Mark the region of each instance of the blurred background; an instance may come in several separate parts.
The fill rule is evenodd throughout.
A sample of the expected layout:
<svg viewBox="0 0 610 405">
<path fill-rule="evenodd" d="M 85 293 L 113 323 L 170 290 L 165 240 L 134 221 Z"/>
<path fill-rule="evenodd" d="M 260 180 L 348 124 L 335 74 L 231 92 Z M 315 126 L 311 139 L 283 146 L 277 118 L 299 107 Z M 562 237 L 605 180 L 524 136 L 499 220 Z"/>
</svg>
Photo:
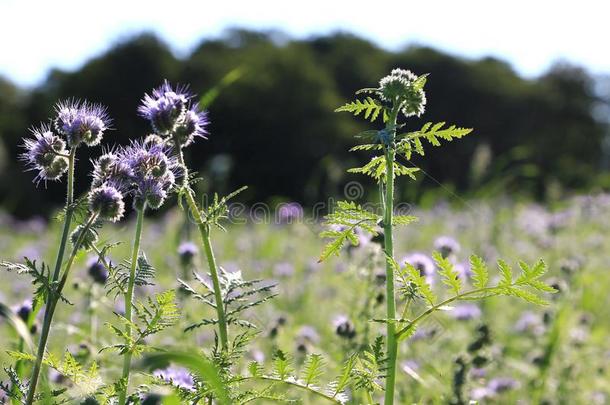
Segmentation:
<svg viewBox="0 0 610 405">
<path fill-rule="evenodd" d="M 369 128 L 365 121 L 332 111 L 351 98 L 358 88 L 373 86 L 394 67 L 408 68 L 417 74 L 430 73 L 427 89 L 428 104 L 425 116 L 410 121 L 407 128 L 418 129 L 424 122 L 444 120 L 475 129 L 474 135 L 413 161 L 427 174 L 401 188 L 401 200 L 424 205 L 443 199 L 456 202 L 453 196 L 485 198 L 503 195 L 553 201 L 573 194 L 603 190 L 610 186 L 610 60 L 605 53 L 608 31 L 602 2 L 580 1 L 578 7 L 565 3 L 516 1 L 505 5 L 479 1 L 446 2 L 433 0 L 417 5 L 402 1 L 383 1 L 372 4 L 338 1 L 232 3 L 108 1 L 103 4 L 65 0 L 50 2 L 0 0 L 0 44 L 0 210 L 22 217 L 53 212 L 64 200 L 64 186 L 52 183 L 36 186 L 18 158 L 21 143 L 29 128 L 49 119 L 56 101 L 70 97 L 83 98 L 106 105 L 116 128 L 105 137 L 105 145 L 123 144 L 148 134 L 148 124 L 135 113 L 142 95 L 165 80 L 187 84 L 209 104 L 211 137 L 189 148 L 191 162 L 207 180 L 202 186 L 222 193 L 245 184 L 251 187 L 241 197 L 245 203 L 294 200 L 306 206 L 342 193 L 345 183 L 355 178 L 344 170 L 366 161 L 366 154 L 347 153 L 356 133 Z M 90 170 L 90 159 L 102 153 L 99 147 L 80 151 L 80 170 Z M 82 174 L 77 181 L 77 190 L 84 191 L 90 180 Z"/>
</svg>

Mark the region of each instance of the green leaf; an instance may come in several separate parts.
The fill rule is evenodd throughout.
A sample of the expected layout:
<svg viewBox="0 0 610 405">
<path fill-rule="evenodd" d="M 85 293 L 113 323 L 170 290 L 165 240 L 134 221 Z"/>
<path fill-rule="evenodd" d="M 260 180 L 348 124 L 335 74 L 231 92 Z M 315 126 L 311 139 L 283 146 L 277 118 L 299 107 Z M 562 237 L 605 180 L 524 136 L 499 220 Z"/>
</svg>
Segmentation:
<svg viewBox="0 0 610 405">
<path fill-rule="evenodd" d="M 502 276 L 502 278 L 499 284 L 499 286 L 504 287 L 512 286 L 513 282 L 512 268 L 504 261 L 500 259 L 497 262 L 499 268 Z"/>
<path fill-rule="evenodd" d="M 460 292 L 462 286 L 461 279 L 458 272 L 454 269 L 454 265 L 451 261 L 444 257 L 438 252 L 434 252 L 433 257 L 436 263 L 439 268 L 439 274 L 441 275 L 443 283 L 452 289 L 457 296 Z"/>
<path fill-rule="evenodd" d="M 418 218 L 414 216 L 408 215 L 396 215 L 394 216 L 393 217 L 393 225 L 407 225 L 412 223 L 418 221 Z"/>
<path fill-rule="evenodd" d="M 472 278 L 473 280 L 473 286 L 476 288 L 483 288 L 487 287 L 488 282 L 489 278 L 489 274 L 486 263 L 484 261 L 481 257 L 475 255 L 471 255 L 470 258 L 471 270 L 473 274 Z"/>
<path fill-rule="evenodd" d="M 356 100 L 353 102 L 348 103 L 336 109 L 335 112 L 349 112 L 356 116 L 363 112 L 364 112 L 364 118 L 372 122 L 376 120 L 379 116 L 380 112 L 384 110 L 384 106 L 369 96 L 362 100 Z"/>
<path fill-rule="evenodd" d="M 301 374 L 302 375 L 301 380 L 303 380 L 306 386 L 314 385 L 318 383 L 320 378 L 324 373 L 324 362 L 322 356 L 318 354 L 309 354 L 306 359 Z"/>
<path fill-rule="evenodd" d="M 219 404 L 231 404 L 228 388 L 222 380 L 220 372 L 214 363 L 203 357 L 190 353 L 171 351 L 158 353 L 148 355 L 144 361 L 144 365 L 151 370 L 164 367 L 171 362 L 187 368 L 202 381 L 211 387 Z"/>
</svg>

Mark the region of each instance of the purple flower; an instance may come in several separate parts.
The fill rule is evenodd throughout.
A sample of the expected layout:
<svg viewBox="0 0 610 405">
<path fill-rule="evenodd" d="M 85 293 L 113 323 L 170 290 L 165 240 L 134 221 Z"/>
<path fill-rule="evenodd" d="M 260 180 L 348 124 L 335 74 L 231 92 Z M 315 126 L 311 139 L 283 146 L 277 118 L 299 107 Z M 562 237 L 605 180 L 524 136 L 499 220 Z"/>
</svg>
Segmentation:
<svg viewBox="0 0 610 405">
<path fill-rule="evenodd" d="M 103 285 L 105 284 L 108 278 L 108 272 L 105 266 L 101 262 L 98 256 L 93 256 L 88 259 L 87 264 L 87 270 L 88 274 L 92 279 L 96 283 Z"/>
<path fill-rule="evenodd" d="M 185 241 L 180 244 L 178 248 L 178 254 L 180 258 L 181 263 L 186 266 L 190 264 L 195 256 L 197 255 L 198 251 L 197 245 L 189 241 Z"/>
<path fill-rule="evenodd" d="M 481 316 L 481 311 L 479 307 L 475 304 L 462 304 L 460 305 L 456 305 L 451 312 L 451 316 L 458 320 L 470 320 L 478 318 Z"/>
<path fill-rule="evenodd" d="M 435 266 L 433 261 L 428 255 L 421 253 L 416 252 L 408 255 L 402 259 L 401 263 L 407 263 L 411 265 L 419 271 L 420 275 L 426 278 L 426 280 L 429 284 L 433 284 L 434 280 L 433 278 Z"/>
<path fill-rule="evenodd" d="M 154 376 L 167 382 L 174 386 L 185 389 L 191 391 L 195 391 L 195 383 L 193 378 L 187 369 L 180 367 L 170 366 L 164 369 L 158 369 L 153 372 L 153 376 Z"/>
<path fill-rule="evenodd" d="M 163 144 L 139 141 L 134 141 L 127 147 L 123 148 L 116 153 L 107 153 L 95 162 L 94 179 L 94 184 L 107 183 L 118 189 L 134 196 L 134 203 L 142 207 L 145 202 L 150 208 L 157 209 L 162 205 L 175 183 L 176 176 L 174 172 L 178 166 L 175 157 L 170 156 L 168 147 Z"/>
<path fill-rule="evenodd" d="M 33 309 L 33 303 L 31 299 L 26 299 L 21 303 L 12 307 L 13 312 L 19 317 L 22 321 L 27 323 L 30 315 Z"/>
<path fill-rule="evenodd" d="M 344 315 L 337 315 L 333 320 L 333 325 L 335 329 L 336 334 L 342 338 L 351 339 L 355 337 L 356 333 L 355 327 L 348 317 Z"/>
<path fill-rule="evenodd" d="M 181 146 L 184 147 L 188 146 L 194 142 L 195 137 L 200 137 L 206 140 L 208 132 L 206 128 L 209 122 L 207 116 L 207 112 L 200 110 L 198 104 L 195 103 L 187 110 L 182 120 L 178 124 L 175 129 L 174 134 Z"/>
<path fill-rule="evenodd" d="M 68 100 L 57 103 L 55 110 L 57 115 L 54 121 L 55 129 L 66 137 L 70 146 L 77 146 L 82 142 L 89 146 L 94 146 L 100 143 L 104 133 L 109 127 L 110 121 L 105 107 L 98 104 L 93 104 L 86 101 L 74 100 Z"/>
<path fill-rule="evenodd" d="M 448 236 L 441 236 L 436 239 L 434 243 L 435 250 L 439 251 L 444 258 L 457 254 L 461 248 L 459 243 L 454 239 Z"/>
<path fill-rule="evenodd" d="M 277 277 L 289 277 L 293 275 L 295 270 L 293 265 L 291 263 L 287 262 L 280 262 L 275 265 L 274 268 L 273 274 Z"/>
<path fill-rule="evenodd" d="M 290 202 L 281 204 L 277 208 L 277 218 L 279 223 L 290 224 L 294 222 L 300 222 L 303 218 L 303 209 L 301 205 L 295 202 Z"/>
<path fill-rule="evenodd" d="M 320 339 L 319 335 L 316 330 L 313 326 L 305 325 L 303 325 L 299 330 L 297 334 L 298 339 L 300 339 L 305 340 L 313 344 L 317 344 L 318 343 Z"/>
<path fill-rule="evenodd" d="M 500 377 L 492 379 L 487 386 L 488 390 L 496 394 L 499 394 L 509 390 L 516 389 L 519 385 L 517 381 L 511 378 L 507 377 Z"/>
<path fill-rule="evenodd" d="M 517 332 L 527 332 L 531 333 L 535 335 L 541 335 L 544 331 L 545 328 L 540 317 L 535 313 L 528 311 L 524 311 L 521 316 L 516 323 L 514 327 Z"/>
<path fill-rule="evenodd" d="M 105 184 L 97 188 L 91 190 L 88 197 L 89 207 L 91 211 L 98 214 L 99 218 L 113 222 L 116 222 L 122 218 L 124 214 L 124 207 L 123 196 L 115 187 Z"/>
<path fill-rule="evenodd" d="M 58 136 L 53 133 L 48 126 L 42 125 L 41 127 L 32 129 L 33 139 L 25 139 L 23 146 L 26 151 L 20 157 L 26 164 L 27 170 L 35 170 L 39 172 L 35 178 L 37 183 L 41 180 L 47 181 L 48 180 L 54 181 L 60 179 L 67 170 L 68 166 L 68 159 L 64 156 L 67 154 L 65 142 Z"/>
</svg>

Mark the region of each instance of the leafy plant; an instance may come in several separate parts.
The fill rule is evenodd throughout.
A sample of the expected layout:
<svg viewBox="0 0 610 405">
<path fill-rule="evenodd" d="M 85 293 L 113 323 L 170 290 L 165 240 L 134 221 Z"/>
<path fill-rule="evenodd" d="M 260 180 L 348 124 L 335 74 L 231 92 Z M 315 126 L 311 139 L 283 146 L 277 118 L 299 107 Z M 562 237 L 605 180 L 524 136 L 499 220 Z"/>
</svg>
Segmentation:
<svg viewBox="0 0 610 405">
<path fill-rule="evenodd" d="M 394 226 L 410 224 L 417 219 L 411 216 L 398 216 L 394 215 L 395 179 L 404 175 L 414 179 L 419 168 L 405 166 L 397 160 L 401 156 L 410 163 L 413 153 L 425 156 L 424 141 L 435 147 L 441 146 L 442 141 L 450 142 L 468 135 L 473 130 L 452 125 L 447 127 L 445 122 L 424 124 L 420 131 L 402 132 L 406 125 L 398 117 L 419 116 L 424 113 L 427 101 L 424 90 L 428 75 L 417 76 L 408 70 L 394 69 L 390 74 L 380 80 L 379 87 L 360 90 L 355 94 L 368 94 L 365 98 L 348 103 L 336 110 L 364 116 L 370 123 L 382 118 L 384 129 L 364 131 L 358 137 L 366 142 L 355 147 L 351 151 L 368 151 L 377 152 L 365 166 L 348 170 L 352 173 L 365 174 L 377 182 L 380 190 L 380 201 L 384 211 L 382 216 L 363 209 L 354 202 L 340 202 L 336 211 L 326 217 L 327 230 L 322 232 L 322 237 L 331 239 L 322 252 L 320 261 L 337 254 L 346 243 L 358 244 L 356 230 L 376 236 L 379 228 L 383 229 L 383 247 L 386 257 L 386 331 L 387 369 L 385 375 L 385 405 L 394 404 L 396 372 L 399 342 L 411 335 L 420 321 L 434 312 L 457 300 L 481 299 L 498 295 L 515 296 L 536 304 L 544 304 L 544 300 L 534 292 L 553 292 L 552 288 L 539 280 L 547 268 L 542 261 L 531 267 L 523 262 L 519 263 L 522 272 L 514 281 L 511 268 L 503 261 L 497 262 L 503 279 L 494 287 L 487 286 L 489 278 L 486 266 L 482 260 L 474 255 L 471 259 L 475 280 L 474 289 L 464 292 L 461 280 L 452 263 L 439 254 L 434 255 L 442 280 L 450 293 L 450 297 L 439 301 L 419 270 L 407 263 L 399 264 L 394 260 L 393 230 Z M 400 281 L 398 292 L 406 297 L 406 304 L 401 316 L 397 318 L 395 282 Z M 411 319 L 410 314 L 412 301 L 422 301 L 429 307 Z M 371 369 L 372 359 L 369 355 L 365 360 L 370 365 L 363 370 Z M 373 387 L 366 387 L 369 394 Z"/>
</svg>

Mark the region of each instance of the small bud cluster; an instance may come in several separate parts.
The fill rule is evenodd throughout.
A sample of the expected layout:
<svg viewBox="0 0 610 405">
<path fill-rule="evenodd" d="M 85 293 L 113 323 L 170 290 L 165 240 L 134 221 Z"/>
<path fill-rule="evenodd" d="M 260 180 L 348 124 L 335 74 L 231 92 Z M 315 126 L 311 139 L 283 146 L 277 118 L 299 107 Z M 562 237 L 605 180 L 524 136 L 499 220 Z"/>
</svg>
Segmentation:
<svg viewBox="0 0 610 405">
<path fill-rule="evenodd" d="M 196 136 L 206 138 L 207 132 L 206 128 L 208 121 L 206 112 L 200 110 L 198 104 L 191 101 L 192 95 L 183 87 L 172 88 L 170 84 L 166 81 L 158 88 L 153 90 L 151 95 L 146 94 L 142 100 L 142 104 L 138 110 L 141 116 L 150 121 L 151 125 L 157 136 L 163 139 L 173 138 L 182 148 L 192 144 Z"/>
<path fill-rule="evenodd" d="M 408 117 L 413 116 L 420 116 L 424 113 L 427 100 L 423 89 L 413 86 L 419 77 L 408 70 L 400 69 L 393 69 L 390 74 L 381 79 L 379 85 L 379 89 L 382 99 L 386 101 L 398 101 L 403 103 L 402 111 L 404 115 Z"/>
</svg>

